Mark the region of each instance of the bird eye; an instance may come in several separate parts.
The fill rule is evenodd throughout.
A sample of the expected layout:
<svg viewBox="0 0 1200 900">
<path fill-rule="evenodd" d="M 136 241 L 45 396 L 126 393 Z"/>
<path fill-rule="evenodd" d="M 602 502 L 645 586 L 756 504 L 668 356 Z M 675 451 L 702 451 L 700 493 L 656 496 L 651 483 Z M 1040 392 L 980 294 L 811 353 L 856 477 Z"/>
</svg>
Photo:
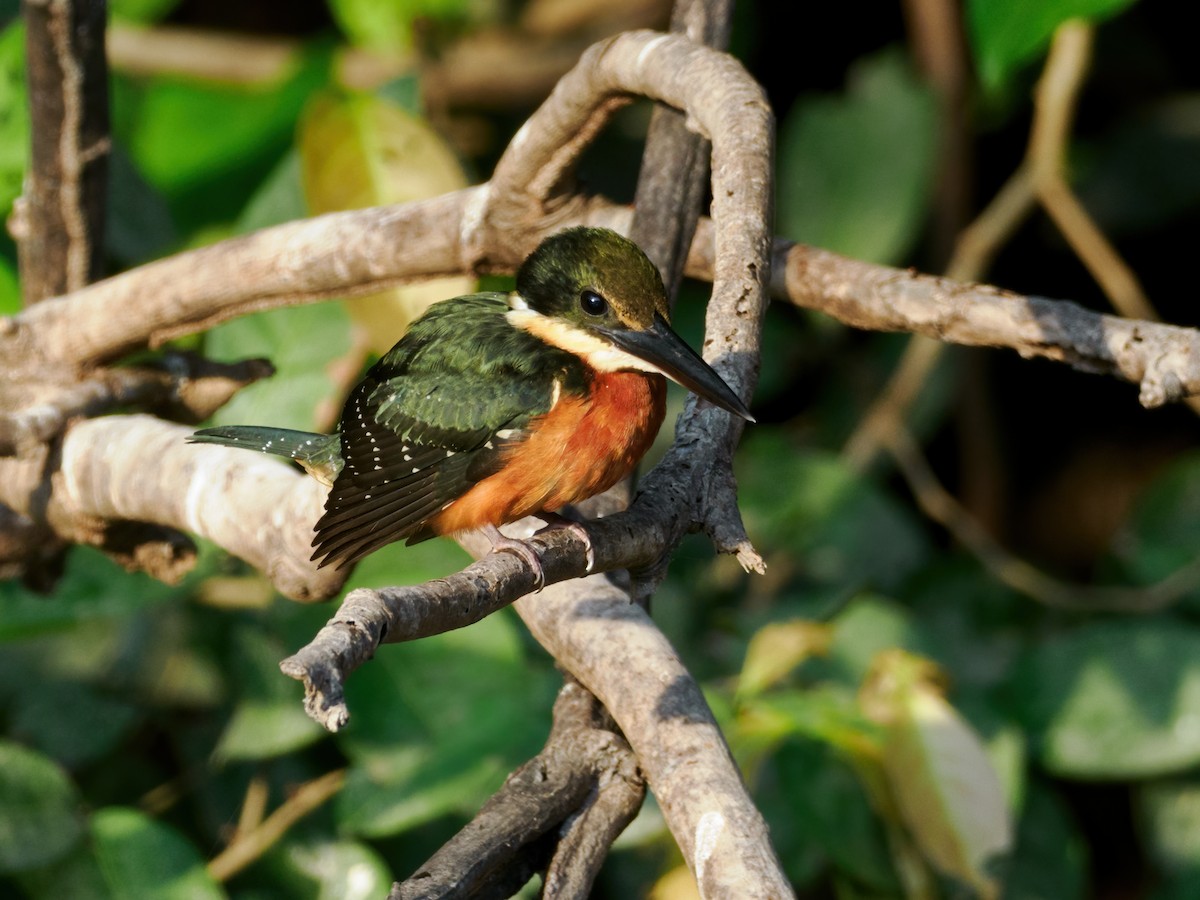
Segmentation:
<svg viewBox="0 0 1200 900">
<path fill-rule="evenodd" d="M 580 305 L 583 311 L 593 316 L 599 316 L 604 314 L 608 308 L 608 304 L 604 297 L 594 291 L 584 289 L 580 295 Z"/>
</svg>

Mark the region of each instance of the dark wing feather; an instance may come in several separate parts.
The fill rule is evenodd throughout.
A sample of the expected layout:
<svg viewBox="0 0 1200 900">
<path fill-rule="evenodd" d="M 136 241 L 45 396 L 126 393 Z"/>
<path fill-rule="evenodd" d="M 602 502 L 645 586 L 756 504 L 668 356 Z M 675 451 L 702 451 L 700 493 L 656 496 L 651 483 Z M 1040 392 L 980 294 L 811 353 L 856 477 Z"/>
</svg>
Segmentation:
<svg viewBox="0 0 1200 900">
<path fill-rule="evenodd" d="M 313 559 L 321 559 L 320 565 L 352 563 L 381 546 L 410 536 L 412 532 L 473 484 L 465 477 L 469 469 L 475 480 L 490 474 L 499 460 L 499 452 L 481 447 L 473 451 L 449 451 L 441 447 L 414 445 L 374 419 L 370 396 L 377 386 L 369 377 L 352 392 L 343 419 L 342 428 L 344 465 L 327 498 L 325 515 L 317 522 Z"/>
<path fill-rule="evenodd" d="M 475 295 L 435 304 L 351 393 L 341 419 L 341 451 L 345 463 L 329 494 L 324 515 L 317 524 L 313 558 L 324 564 L 347 565 L 387 543 L 407 538 L 411 543 L 433 536 L 426 522 L 480 480 L 498 471 L 504 448 L 519 440 L 531 420 L 551 408 L 555 380 L 571 386 L 584 377 L 579 361 L 510 326 L 504 316 L 507 306 L 501 295 Z"/>
</svg>

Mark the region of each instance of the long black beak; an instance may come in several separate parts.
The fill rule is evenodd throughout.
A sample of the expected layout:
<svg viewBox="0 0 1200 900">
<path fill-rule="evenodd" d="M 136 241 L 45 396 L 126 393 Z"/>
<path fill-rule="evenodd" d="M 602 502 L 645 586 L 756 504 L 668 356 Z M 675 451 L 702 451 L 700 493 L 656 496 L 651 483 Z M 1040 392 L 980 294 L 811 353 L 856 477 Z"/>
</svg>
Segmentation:
<svg viewBox="0 0 1200 900">
<path fill-rule="evenodd" d="M 656 313 L 651 328 L 641 331 L 603 329 L 605 336 L 623 350 L 655 366 L 670 378 L 710 402 L 750 422 L 756 422 L 746 406 L 721 378 L 688 344 L 673 331 L 663 317 Z"/>
</svg>

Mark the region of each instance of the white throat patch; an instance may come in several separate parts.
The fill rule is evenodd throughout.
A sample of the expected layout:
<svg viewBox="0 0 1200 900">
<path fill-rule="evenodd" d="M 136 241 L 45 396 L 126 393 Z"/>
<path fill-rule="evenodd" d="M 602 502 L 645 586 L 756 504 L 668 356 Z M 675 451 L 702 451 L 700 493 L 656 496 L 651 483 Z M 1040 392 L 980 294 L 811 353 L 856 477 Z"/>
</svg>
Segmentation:
<svg viewBox="0 0 1200 900">
<path fill-rule="evenodd" d="M 633 370 L 656 374 L 667 375 L 663 370 L 650 363 L 561 320 L 548 317 L 529 308 L 527 303 L 515 293 L 509 299 L 510 309 L 505 316 L 512 325 L 533 335 L 551 345 L 580 357 L 595 370 L 603 372 L 614 372 L 624 370 Z"/>
</svg>

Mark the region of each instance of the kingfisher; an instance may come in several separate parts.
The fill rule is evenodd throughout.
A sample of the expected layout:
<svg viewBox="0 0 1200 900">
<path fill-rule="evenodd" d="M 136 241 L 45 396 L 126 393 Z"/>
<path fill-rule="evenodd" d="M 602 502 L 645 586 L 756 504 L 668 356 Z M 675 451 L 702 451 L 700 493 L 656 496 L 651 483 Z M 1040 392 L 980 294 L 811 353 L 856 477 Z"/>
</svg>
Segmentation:
<svg viewBox="0 0 1200 900">
<path fill-rule="evenodd" d="M 541 563 L 527 543 L 502 536 L 497 527 L 533 514 L 555 527 L 574 527 L 587 542 L 586 531 L 557 514 L 557 510 L 605 490 L 629 474 L 651 445 L 664 418 L 667 377 L 731 414 L 755 421 L 746 406 L 714 370 L 670 328 L 666 292 L 657 268 L 634 242 L 607 228 L 575 227 L 547 237 L 519 267 L 512 293 L 482 292 L 433 303 L 349 393 L 337 431 L 328 435 L 268 427 L 232 426 L 198 430 L 189 440 L 256 450 L 290 458 L 330 488 L 323 513 L 315 527 L 313 561 L 345 567 L 386 544 L 404 539 L 409 544 L 475 529 L 485 532 L 495 551 L 510 551 L 528 561 L 541 585 Z"/>
</svg>

